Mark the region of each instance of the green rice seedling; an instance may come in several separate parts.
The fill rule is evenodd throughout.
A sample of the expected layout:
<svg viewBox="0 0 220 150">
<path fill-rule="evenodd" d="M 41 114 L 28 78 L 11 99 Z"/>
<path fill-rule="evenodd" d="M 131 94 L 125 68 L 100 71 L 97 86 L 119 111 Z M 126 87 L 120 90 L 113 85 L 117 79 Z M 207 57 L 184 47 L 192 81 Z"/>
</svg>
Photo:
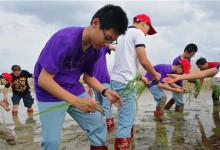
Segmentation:
<svg viewBox="0 0 220 150">
<path fill-rule="evenodd" d="M 214 85 L 213 88 L 213 94 L 217 96 L 215 97 L 219 97 L 220 95 L 220 86 L 216 85 Z"/>
<path fill-rule="evenodd" d="M 134 92 L 136 92 L 135 100 L 136 106 L 137 108 L 138 104 L 137 106 L 137 101 L 141 94 L 145 91 L 146 87 L 146 86 L 142 80 L 140 79 L 142 76 L 141 72 L 140 74 L 139 72 L 132 80 L 128 82 L 128 83 L 122 91 L 120 92 L 119 93 L 120 96 L 124 96 L 127 97 Z"/>
<path fill-rule="evenodd" d="M 66 104 L 62 104 L 57 106 L 51 107 L 43 111 L 36 114 L 34 114 L 34 116 L 43 114 L 44 113 L 45 113 L 56 110 L 61 109 L 67 107 L 68 107 L 74 103 L 64 103 Z M 104 111 L 101 106 L 97 104 L 94 104 L 92 105 L 89 106 L 97 111 L 99 111 L 104 117 Z"/>
<path fill-rule="evenodd" d="M 201 86 L 199 81 L 198 80 L 194 80 L 190 82 L 194 84 L 194 86 L 195 92 L 200 93 L 201 89 Z"/>
<path fill-rule="evenodd" d="M 195 100 L 195 98 L 197 98 L 195 95 L 200 93 L 201 89 L 201 86 L 199 80 L 195 80 L 188 82 L 184 82 L 184 87 L 187 88 L 188 92 L 188 95 L 186 99 L 186 102 L 188 102 L 188 105 L 191 104 L 189 103 Z"/>
</svg>

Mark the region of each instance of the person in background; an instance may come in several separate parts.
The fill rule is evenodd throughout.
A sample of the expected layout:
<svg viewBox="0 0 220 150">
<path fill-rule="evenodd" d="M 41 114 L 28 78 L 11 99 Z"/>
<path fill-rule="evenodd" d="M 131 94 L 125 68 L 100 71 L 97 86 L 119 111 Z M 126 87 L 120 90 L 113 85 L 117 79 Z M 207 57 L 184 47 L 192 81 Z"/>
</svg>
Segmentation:
<svg viewBox="0 0 220 150">
<path fill-rule="evenodd" d="M 191 58 L 195 55 L 198 50 L 197 45 L 192 43 L 191 43 L 189 44 L 185 47 L 185 48 L 183 53 L 174 59 L 173 64 L 173 65 L 177 65 L 180 61 L 182 59 L 187 59 L 191 64 Z M 168 102 L 165 106 L 165 110 L 170 110 L 170 108 L 174 105 L 172 104 L 176 103 L 175 110 L 175 112 L 183 112 L 184 109 L 183 94 L 181 93 L 172 92 L 173 96 Z M 175 83 L 181 87 L 183 87 L 183 83 L 182 81 L 178 81 L 180 82 Z"/>
<path fill-rule="evenodd" d="M 220 62 L 207 62 L 207 60 L 206 59 L 201 57 L 202 58 L 199 58 L 196 62 L 197 67 L 201 70 L 205 70 L 216 67 L 216 66 L 220 64 Z M 220 86 L 216 85 L 213 85 L 212 96 L 213 101 L 213 105 L 215 106 L 219 105 L 219 102 L 220 92 L 214 92 L 216 91 L 220 91 Z M 200 84 L 202 88 L 202 86 L 204 81 L 204 77 L 203 79 L 200 79 Z M 195 97 L 197 97 L 199 94 L 200 93 L 196 93 Z"/>
<path fill-rule="evenodd" d="M 12 130 L 5 125 L 0 122 L 0 138 L 1 138 L 7 142 L 7 143 L 11 145 L 15 145 L 16 143 L 16 139 L 15 135 L 14 135 Z M 9 85 L 13 86 L 13 84 L 11 80 L 12 80 L 12 76 L 8 73 L 5 72 L 1 74 L 0 77 L 1 85 L 11 84 Z M 7 111 L 11 110 L 10 109 L 8 106 L 8 103 L 5 101 L 0 101 L 0 105 Z"/>
<path fill-rule="evenodd" d="M 11 80 L 12 80 L 12 76 L 8 73 L 5 72 L 0 75 L 1 85 L 11 84 L 9 85 L 13 86 L 13 84 Z M 9 105 L 8 101 L 3 100 L 1 101 L 0 102 L 0 106 L 2 106 L 6 111 L 10 111 Z"/>
<path fill-rule="evenodd" d="M 154 66 L 154 69 L 161 74 L 161 78 L 159 82 L 155 81 L 153 76 L 149 73 L 147 72 L 145 76 L 140 78 L 145 82 L 146 86 L 147 84 L 148 89 L 152 94 L 153 95 L 156 102 L 157 102 L 156 107 L 156 111 L 155 109 L 154 114 L 155 120 L 160 121 L 162 121 L 164 116 L 164 107 L 166 103 L 167 97 L 163 90 L 167 90 L 172 91 L 178 93 L 183 93 L 187 91 L 187 90 L 181 87 L 174 83 L 170 84 L 171 85 L 163 84 L 165 83 L 161 80 L 168 74 L 172 74 L 170 73 L 177 74 L 188 74 L 191 66 L 188 60 L 186 59 L 181 59 L 179 63 L 176 66 L 172 65 L 165 64 L 161 64 Z"/>
<path fill-rule="evenodd" d="M 30 88 L 28 81 L 28 78 L 33 78 L 33 74 L 32 74 L 25 70 L 21 70 L 21 67 L 18 65 L 13 65 L 11 68 L 12 72 L 12 74 L 11 72 L 13 86 L 12 86 L 9 84 L 5 85 L 5 87 L 3 91 L 4 95 L 4 101 L 8 101 L 8 88 L 11 86 L 13 94 L 11 99 L 12 99 L 13 104 L 12 113 L 13 116 L 17 116 L 18 112 L 18 108 L 21 98 L 23 99 L 24 105 L 26 108 L 27 106 L 27 112 L 29 113 L 33 113 L 33 109 L 32 106 L 34 102 L 34 98 L 32 98 Z"/>
<path fill-rule="evenodd" d="M 56 32 L 48 41 L 42 51 L 35 65 L 34 76 L 34 83 L 38 107 L 40 112 L 52 107 L 68 103 L 73 104 L 67 107 L 46 113 L 40 115 L 40 118 L 42 130 L 42 141 L 41 145 L 43 150 L 58 150 L 61 139 L 61 132 L 66 113 L 68 113 L 79 125 L 87 134 L 90 144 L 90 150 L 106 150 L 108 149 L 106 141 L 107 132 L 106 121 L 100 116 L 100 112 L 96 111 L 95 106 L 99 104 L 96 100 L 89 98 L 88 94 L 79 80 L 82 74 L 84 82 L 92 88 L 108 98 L 115 107 L 122 106 L 121 98 L 118 93 L 105 87 L 93 76 L 94 66 L 100 55 L 101 48 L 107 46 L 118 38 L 119 35 L 124 34 L 127 29 L 128 22 L 127 15 L 121 7 L 114 5 L 108 4 L 97 11 L 92 18 L 89 26 L 85 27 L 67 27 Z"/>
<path fill-rule="evenodd" d="M 138 73 L 140 63 L 144 69 L 153 75 L 156 80 L 159 80 L 161 75 L 155 71 L 146 55 L 145 46 L 146 35 L 152 35 L 156 33 L 156 32 L 152 25 L 151 20 L 149 16 L 145 14 L 140 14 L 135 16 L 133 20 L 133 26 L 129 27 L 125 35 L 120 36 L 117 40 L 117 44 L 115 52 L 115 61 L 111 77 L 111 88 L 119 93 L 122 92 L 125 88 L 128 82 L 132 80 Z M 119 149 L 127 150 L 129 149 L 133 134 L 133 125 L 135 117 L 135 101 L 136 91 L 130 92 L 128 96 L 125 92 L 125 95 L 121 95 L 122 97 L 123 106 L 118 109 L 118 119 L 116 135 L 114 147 L 115 150 L 121 150 Z"/>
<path fill-rule="evenodd" d="M 111 53 L 111 50 L 114 50 L 114 45 L 109 45 L 109 47 L 105 47 L 100 50 L 101 51 L 101 55 L 97 62 L 96 63 L 94 69 L 94 74 L 93 74 L 96 79 L 104 86 L 109 89 L 111 89 L 110 82 L 110 76 L 107 68 L 106 55 Z M 114 128 L 115 126 L 113 116 L 113 108 L 111 105 L 109 100 L 104 96 L 98 92 L 99 91 L 94 90 L 95 99 L 97 100 L 104 110 L 105 115 L 106 119 L 107 129 L 110 133 Z"/>
</svg>

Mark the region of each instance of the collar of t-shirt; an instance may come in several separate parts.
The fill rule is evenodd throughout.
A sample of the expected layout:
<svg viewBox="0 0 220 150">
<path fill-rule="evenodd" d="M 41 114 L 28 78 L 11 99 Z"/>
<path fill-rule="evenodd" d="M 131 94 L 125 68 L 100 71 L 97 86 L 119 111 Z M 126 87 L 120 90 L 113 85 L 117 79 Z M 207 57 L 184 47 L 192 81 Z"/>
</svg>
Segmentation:
<svg viewBox="0 0 220 150">
<path fill-rule="evenodd" d="M 127 28 L 137 28 L 134 26 L 130 26 Z"/>
</svg>

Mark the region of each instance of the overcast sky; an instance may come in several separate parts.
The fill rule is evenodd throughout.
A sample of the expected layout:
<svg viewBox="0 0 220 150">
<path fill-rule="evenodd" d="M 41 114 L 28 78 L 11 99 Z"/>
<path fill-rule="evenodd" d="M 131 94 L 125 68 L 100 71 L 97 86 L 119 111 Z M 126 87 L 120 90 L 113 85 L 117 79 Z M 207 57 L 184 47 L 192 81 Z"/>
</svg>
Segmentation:
<svg viewBox="0 0 220 150">
<path fill-rule="evenodd" d="M 0 65 L 1 63 L 0 72 L 10 72 L 10 69 L 13 64 L 19 64 L 24 69 L 33 72 L 35 63 L 42 49 L 47 41 L 53 33 L 62 28 L 69 26 L 88 26 L 94 13 L 100 8 L 106 4 L 113 4 L 121 6 L 126 12 L 128 16 L 130 25 L 132 24 L 132 20 L 135 15 L 142 13 L 148 14 L 151 17 L 153 25 L 158 33 L 154 35 L 146 37 L 146 50 L 148 57 L 154 66 L 155 65 L 161 63 L 171 64 L 174 58 L 181 54 L 188 43 L 195 43 L 198 47 L 198 52 L 194 58 L 193 56 L 193 64 L 200 57 L 205 57 L 209 61 L 220 61 L 220 12 L 220 1 L 158 1 L 123 1 L 117 2 L 111 1 L 107 2 L 99 1 L 68 1 L 64 2 L 54 1 L 38 1 L 32 2 L 22 1 L 0 2 Z M 111 71 L 113 65 L 114 55 L 108 57 L 108 68 Z"/>
</svg>

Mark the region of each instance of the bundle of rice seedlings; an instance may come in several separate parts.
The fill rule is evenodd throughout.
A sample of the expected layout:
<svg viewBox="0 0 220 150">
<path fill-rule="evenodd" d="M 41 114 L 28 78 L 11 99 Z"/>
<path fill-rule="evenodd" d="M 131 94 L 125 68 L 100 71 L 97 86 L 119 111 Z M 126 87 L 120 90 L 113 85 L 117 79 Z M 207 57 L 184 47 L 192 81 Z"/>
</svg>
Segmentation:
<svg viewBox="0 0 220 150">
<path fill-rule="evenodd" d="M 118 94 L 121 96 L 128 96 L 132 93 L 136 91 L 136 98 L 137 100 L 146 88 L 145 84 L 144 83 L 140 78 L 143 76 L 141 75 L 143 74 L 139 73 L 130 81 L 129 81 L 125 88 Z"/>
<path fill-rule="evenodd" d="M 200 93 L 201 89 L 201 86 L 199 81 L 197 80 L 193 80 L 192 82 L 194 85 L 195 92 Z"/>
<path fill-rule="evenodd" d="M 145 83 L 140 79 L 142 76 L 141 72 L 140 74 L 139 72 L 132 80 L 128 82 L 128 83 L 125 87 L 119 94 L 121 96 L 126 97 L 131 96 L 129 95 L 135 92 L 136 94 L 136 96 L 134 97 L 136 105 L 136 111 L 137 109 L 138 104 L 137 101 L 143 92 L 145 91 L 146 87 Z"/>
<path fill-rule="evenodd" d="M 189 106 L 190 102 L 196 101 L 194 100 L 198 98 L 194 96 L 196 95 L 194 94 L 199 94 L 201 90 L 201 86 L 199 80 L 192 80 L 194 81 L 190 81 L 190 83 L 186 85 L 188 90 L 188 96 L 186 100 L 186 103 L 188 100 L 188 104 Z M 201 101 L 201 99 L 204 100 L 204 101 L 207 107 L 207 105 L 206 100 L 204 98 L 200 97 L 201 98 L 197 99 Z M 193 84 L 194 86 L 191 85 Z"/>
<path fill-rule="evenodd" d="M 34 116 L 43 114 L 44 113 L 45 113 L 56 110 L 61 109 L 67 107 L 68 107 L 74 103 L 64 103 L 66 104 L 62 104 L 57 106 L 51 107 L 43 111 L 36 114 L 34 114 Z M 100 105 L 96 104 L 93 104 L 89 106 L 94 109 L 95 109 L 95 110 L 100 112 L 103 116 L 105 116 L 104 111 Z M 69 112 L 71 110 L 70 108 Z"/>
<path fill-rule="evenodd" d="M 219 97 L 220 95 L 220 86 L 216 85 L 214 85 L 213 88 L 213 94 L 217 97 Z"/>
</svg>

